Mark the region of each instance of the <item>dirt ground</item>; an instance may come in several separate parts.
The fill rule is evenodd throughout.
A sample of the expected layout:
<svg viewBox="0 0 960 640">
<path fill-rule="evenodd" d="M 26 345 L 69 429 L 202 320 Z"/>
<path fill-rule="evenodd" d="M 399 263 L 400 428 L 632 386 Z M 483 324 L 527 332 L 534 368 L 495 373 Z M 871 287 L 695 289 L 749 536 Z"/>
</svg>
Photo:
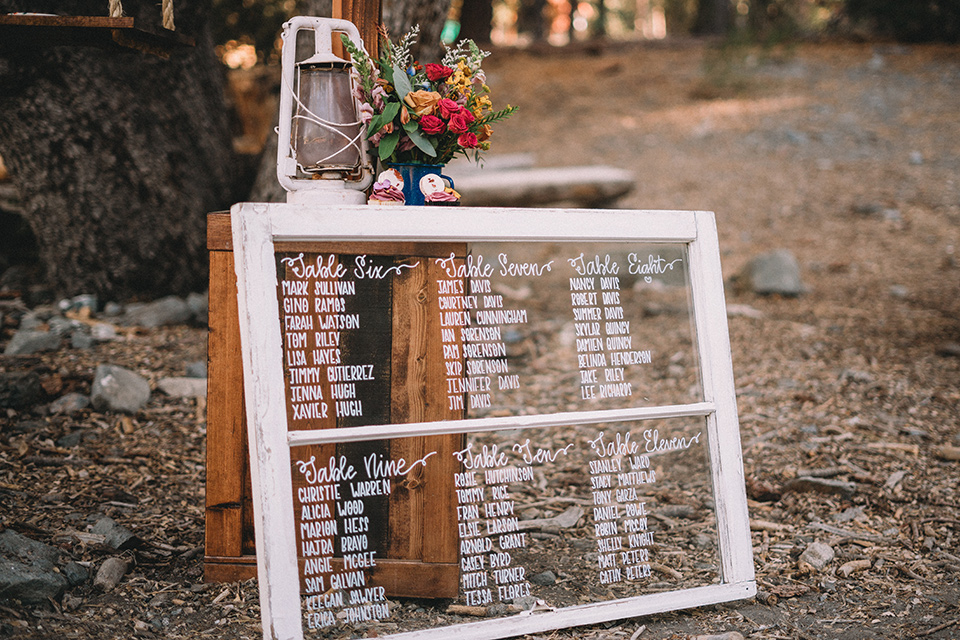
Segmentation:
<svg viewBox="0 0 960 640">
<path fill-rule="evenodd" d="M 686 43 L 557 54 L 498 52 L 486 66 L 496 105 L 519 104 L 522 110 L 494 131 L 494 153 L 533 153 L 541 166 L 603 164 L 629 169 L 636 175 L 637 189 L 618 204 L 623 208 L 715 210 L 720 236 L 757 575 L 762 599 L 540 634 L 536 638 L 667 639 L 735 631 L 748 638 L 850 639 L 960 636 L 960 304 L 960 49 L 842 44 L 722 50 Z M 114 552 L 77 536 L 96 512 L 108 515 L 137 534 L 145 544 L 123 554 L 132 566 L 117 588 L 104 594 L 87 582 L 45 607 L 0 602 L 0 638 L 260 637 L 256 583 L 202 584 L 204 437 L 204 403 L 155 395 L 146 409 L 131 417 L 85 412 L 72 417 L 46 415 L 41 408 L 0 414 L 0 524 L 60 549 L 94 570 Z M 93 348 L 0 360 L 6 371 L 33 368 L 43 373 L 51 398 L 75 389 L 88 393 L 95 364 L 106 361 L 136 369 L 151 379 L 182 374 L 184 363 L 204 358 L 206 334 L 200 327 L 126 331 L 122 339 Z M 789 249 L 799 260 L 807 293 L 797 297 L 759 297 L 733 278 L 755 255 L 779 248 Z M 797 557 L 815 540 L 831 545 L 838 557 L 820 572 L 799 566 Z M 802 474 L 854 484 L 853 492 L 820 494 L 788 483 Z"/>
</svg>

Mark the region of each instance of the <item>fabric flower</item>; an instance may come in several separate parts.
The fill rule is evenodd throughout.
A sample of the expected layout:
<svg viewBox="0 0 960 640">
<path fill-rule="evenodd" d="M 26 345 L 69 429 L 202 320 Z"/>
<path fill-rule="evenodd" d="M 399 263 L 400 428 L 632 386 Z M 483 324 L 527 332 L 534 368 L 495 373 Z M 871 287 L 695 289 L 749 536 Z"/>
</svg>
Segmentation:
<svg viewBox="0 0 960 640">
<path fill-rule="evenodd" d="M 460 112 L 462 109 L 461 105 L 448 98 L 443 98 L 438 103 L 441 117 L 449 120 L 452 115 Z"/>
<path fill-rule="evenodd" d="M 465 132 L 458 136 L 457 142 L 461 147 L 469 149 L 476 148 L 480 145 L 477 137 L 475 133 L 469 132 Z"/>
<path fill-rule="evenodd" d="M 425 70 L 427 77 L 432 83 L 440 80 L 444 80 L 450 76 L 454 71 L 453 69 L 444 65 L 430 63 L 425 66 Z"/>
<path fill-rule="evenodd" d="M 432 114 L 436 109 L 436 105 L 441 99 L 440 93 L 422 90 L 418 90 L 407 94 L 403 99 L 406 104 L 412 108 L 417 116 L 422 116 Z"/>
<path fill-rule="evenodd" d="M 492 133 L 492 128 L 489 124 L 485 124 L 480 127 L 476 134 L 479 142 L 483 142 L 487 140 L 491 137 Z"/>
<path fill-rule="evenodd" d="M 420 120 L 420 126 L 424 133 L 431 135 L 436 135 L 444 133 L 446 126 L 444 122 L 439 117 L 432 115 L 425 115 Z"/>
<path fill-rule="evenodd" d="M 452 115 L 449 121 L 448 126 L 449 130 L 458 134 L 467 132 L 470 126 L 475 120 L 474 114 L 467 110 L 461 110 L 461 111 Z"/>
</svg>

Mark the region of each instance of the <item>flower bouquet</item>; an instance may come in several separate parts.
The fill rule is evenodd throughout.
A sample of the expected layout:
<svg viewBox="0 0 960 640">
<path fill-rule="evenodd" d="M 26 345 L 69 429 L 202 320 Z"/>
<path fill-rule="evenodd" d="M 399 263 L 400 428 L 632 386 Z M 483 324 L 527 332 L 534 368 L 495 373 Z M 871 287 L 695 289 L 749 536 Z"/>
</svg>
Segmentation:
<svg viewBox="0 0 960 640">
<path fill-rule="evenodd" d="M 383 163 L 411 163 L 446 164 L 459 152 L 478 161 L 480 152 L 488 149 L 493 123 L 509 116 L 517 109 L 510 106 L 498 111 L 493 110 L 481 63 L 489 53 L 480 50 L 472 40 L 465 40 L 448 49 L 440 64 L 421 65 L 412 59 L 410 48 L 420 33 L 415 26 L 394 45 L 381 27 L 380 58 L 374 62 L 365 51 L 344 35 L 342 39 L 353 60 L 358 96 L 361 103 L 361 120 L 367 127 L 367 137 Z"/>
</svg>

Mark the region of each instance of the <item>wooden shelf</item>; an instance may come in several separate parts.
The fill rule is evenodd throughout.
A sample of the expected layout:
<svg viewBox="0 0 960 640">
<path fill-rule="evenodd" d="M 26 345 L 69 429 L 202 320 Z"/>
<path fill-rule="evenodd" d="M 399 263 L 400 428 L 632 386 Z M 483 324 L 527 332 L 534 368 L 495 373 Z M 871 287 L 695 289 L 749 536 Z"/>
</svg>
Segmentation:
<svg viewBox="0 0 960 640">
<path fill-rule="evenodd" d="M 133 17 L 79 16 L 66 16 L 31 14 L 0 14 L 0 50 L 9 51 L 17 50 L 26 51 L 57 46 L 86 46 L 133 49 L 167 59 L 175 49 L 195 46 L 194 39 L 165 29 L 161 34 L 138 28 Z"/>
</svg>

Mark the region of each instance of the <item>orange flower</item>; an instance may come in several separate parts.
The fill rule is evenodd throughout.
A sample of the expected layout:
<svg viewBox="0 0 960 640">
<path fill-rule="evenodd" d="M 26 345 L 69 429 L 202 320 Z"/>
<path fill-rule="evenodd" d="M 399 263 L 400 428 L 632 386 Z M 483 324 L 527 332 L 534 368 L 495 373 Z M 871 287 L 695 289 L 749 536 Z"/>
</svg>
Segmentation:
<svg viewBox="0 0 960 640">
<path fill-rule="evenodd" d="M 481 126 L 479 130 L 476 133 L 477 137 L 480 142 L 484 142 L 490 138 L 492 134 L 492 128 L 490 125 L 486 124 Z"/>
<path fill-rule="evenodd" d="M 441 97 L 439 93 L 423 90 L 408 93 L 404 98 L 404 102 L 413 109 L 417 116 L 421 116 L 433 114 Z"/>
</svg>

